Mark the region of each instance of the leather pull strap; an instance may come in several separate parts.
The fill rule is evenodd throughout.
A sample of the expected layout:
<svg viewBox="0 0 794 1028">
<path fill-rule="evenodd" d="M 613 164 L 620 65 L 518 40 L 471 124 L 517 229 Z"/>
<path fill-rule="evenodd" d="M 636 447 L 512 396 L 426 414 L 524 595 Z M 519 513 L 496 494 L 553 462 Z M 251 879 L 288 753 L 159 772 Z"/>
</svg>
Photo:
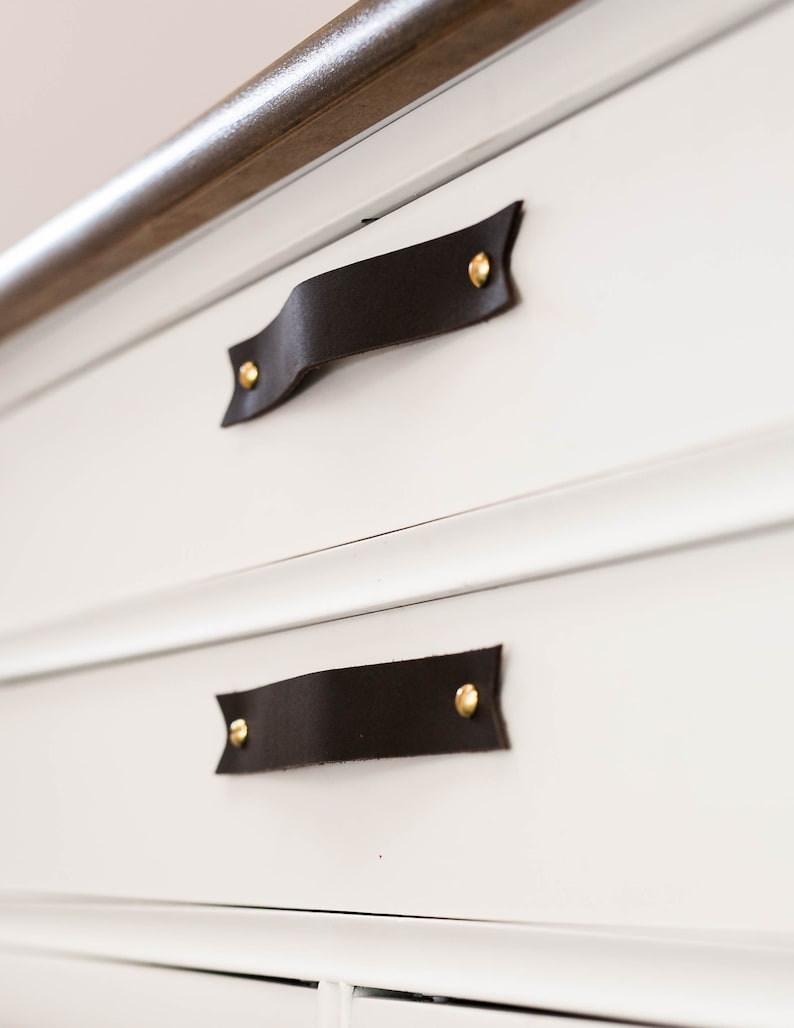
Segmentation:
<svg viewBox="0 0 794 1028">
<path fill-rule="evenodd" d="M 516 202 L 488 219 L 458 232 L 322 274 L 295 286 L 278 316 L 259 334 L 230 348 L 229 354 L 235 378 L 234 392 L 222 423 L 226 427 L 262 414 L 284 401 L 307 372 L 330 361 L 387 346 L 458 329 L 494 316 L 510 307 L 515 299 L 509 275 L 509 258 L 520 218 L 521 202 Z"/>
<path fill-rule="evenodd" d="M 498 702 L 501 646 L 469 652 L 389 663 L 316 672 L 244 692 L 217 696 L 226 725 L 227 743 L 216 771 L 220 774 L 237 774 L 290 768 L 332 762 L 506 749 L 509 745 Z"/>
</svg>

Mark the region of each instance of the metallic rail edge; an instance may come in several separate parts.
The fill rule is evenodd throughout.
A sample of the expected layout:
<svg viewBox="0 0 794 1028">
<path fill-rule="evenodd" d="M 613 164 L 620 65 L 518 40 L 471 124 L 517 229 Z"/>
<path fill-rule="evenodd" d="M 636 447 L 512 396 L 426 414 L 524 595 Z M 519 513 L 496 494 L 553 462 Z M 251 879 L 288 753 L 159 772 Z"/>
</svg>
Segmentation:
<svg viewBox="0 0 794 1028">
<path fill-rule="evenodd" d="M 361 0 L 155 151 L 0 255 L 0 338 L 150 255 L 337 148 L 462 73 L 571 6 L 577 0 Z"/>
</svg>

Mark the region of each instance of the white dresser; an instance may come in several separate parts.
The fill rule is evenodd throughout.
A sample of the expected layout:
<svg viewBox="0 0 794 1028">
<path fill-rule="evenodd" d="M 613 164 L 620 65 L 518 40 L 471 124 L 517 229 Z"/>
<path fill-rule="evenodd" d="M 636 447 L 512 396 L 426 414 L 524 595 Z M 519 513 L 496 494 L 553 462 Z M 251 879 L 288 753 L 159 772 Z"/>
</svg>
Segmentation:
<svg viewBox="0 0 794 1028">
<path fill-rule="evenodd" d="M 600 0 L 576 6 L 387 123 L 0 342 L 0 609 L 0 1025 L 275 1025 L 294 1028 L 553 1028 L 606 1022 L 698 1028 L 789 1028 L 794 1021 L 794 345 L 794 62 L 794 4 L 736 0 L 658 4 Z M 272 323 L 294 288 L 324 273 L 458 231 L 520 200 L 524 208 L 510 263 L 516 303 L 485 322 L 330 363 L 276 408 L 241 424 L 219 427 L 234 386 L 227 350 Z M 326 671 L 498 647 L 508 749 L 332 763 L 241 775 L 215 774 L 228 731 L 215 698 Z M 332 701 L 305 728 L 320 734 L 337 723 Z"/>
</svg>

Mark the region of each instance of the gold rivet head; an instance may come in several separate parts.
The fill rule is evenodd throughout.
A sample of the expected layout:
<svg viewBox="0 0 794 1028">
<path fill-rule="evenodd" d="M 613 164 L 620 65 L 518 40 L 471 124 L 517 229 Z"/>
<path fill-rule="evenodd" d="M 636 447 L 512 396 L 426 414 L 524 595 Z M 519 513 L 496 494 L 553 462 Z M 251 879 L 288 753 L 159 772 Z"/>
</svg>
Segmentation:
<svg viewBox="0 0 794 1028">
<path fill-rule="evenodd" d="M 232 721 L 229 727 L 229 740 L 232 746 L 239 749 L 245 746 L 248 736 L 248 726 L 246 720 L 241 718 Z"/>
<path fill-rule="evenodd" d="M 478 252 L 471 260 L 468 267 L 469 278 L 475 287 L 482 288 L 487 282 L 490 275 L 491 265 L 489 256 L 484 252 Z"/>
<path fill-rule="evenodd" d="M 241 365 L 238 371 L 238 380 L 240 385 L 245 389 L 250 390 L 255 386 L 259 378 L 259 368 L 253 361 L 247 361 Z"/>
<path fill-rule="evenodd" d="M 474 685 L 470 684 L 463 684 L 457 691 L 455 697 L 455 707 L 457 712 L 461 717 L 470 718 L 474 715 L 478 707 L 479 697 L 478 691 Z"/>
</svg>

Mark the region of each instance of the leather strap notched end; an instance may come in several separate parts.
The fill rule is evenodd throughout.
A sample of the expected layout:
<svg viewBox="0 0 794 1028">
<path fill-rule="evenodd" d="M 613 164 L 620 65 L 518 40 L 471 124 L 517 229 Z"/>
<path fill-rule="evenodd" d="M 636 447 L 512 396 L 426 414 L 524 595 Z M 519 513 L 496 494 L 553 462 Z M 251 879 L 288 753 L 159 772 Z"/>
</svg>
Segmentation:
<svg viewBox="0 0 794 1028">
<path fill-rule="evenodd" d="M 226 727 L 227 741 L 217 769 L 217 774 L 242 774 L 337 762 L 437 754 L 470 753 L 510 748 L 499 704 L 500 646 L 463 653 L 316 672 L 242 692 L 217 696 Z"/>
<path fill-rule="evenodd" d="M 516 301 L 509 271 L 510 255 L 520 222 L 522 202 L 516 202 L 484 221 L 451 234 L 319 275 L 294 287 L 278 316 L 258 334 L 228 350 L 234 376 L 234 392 L 222 423 L 224 428 L 261 415 L 284 401 L 308 372 L 329 362 L 368 351 L 456 330 L 486 320 L 508 309 Z"/>
</svg>

